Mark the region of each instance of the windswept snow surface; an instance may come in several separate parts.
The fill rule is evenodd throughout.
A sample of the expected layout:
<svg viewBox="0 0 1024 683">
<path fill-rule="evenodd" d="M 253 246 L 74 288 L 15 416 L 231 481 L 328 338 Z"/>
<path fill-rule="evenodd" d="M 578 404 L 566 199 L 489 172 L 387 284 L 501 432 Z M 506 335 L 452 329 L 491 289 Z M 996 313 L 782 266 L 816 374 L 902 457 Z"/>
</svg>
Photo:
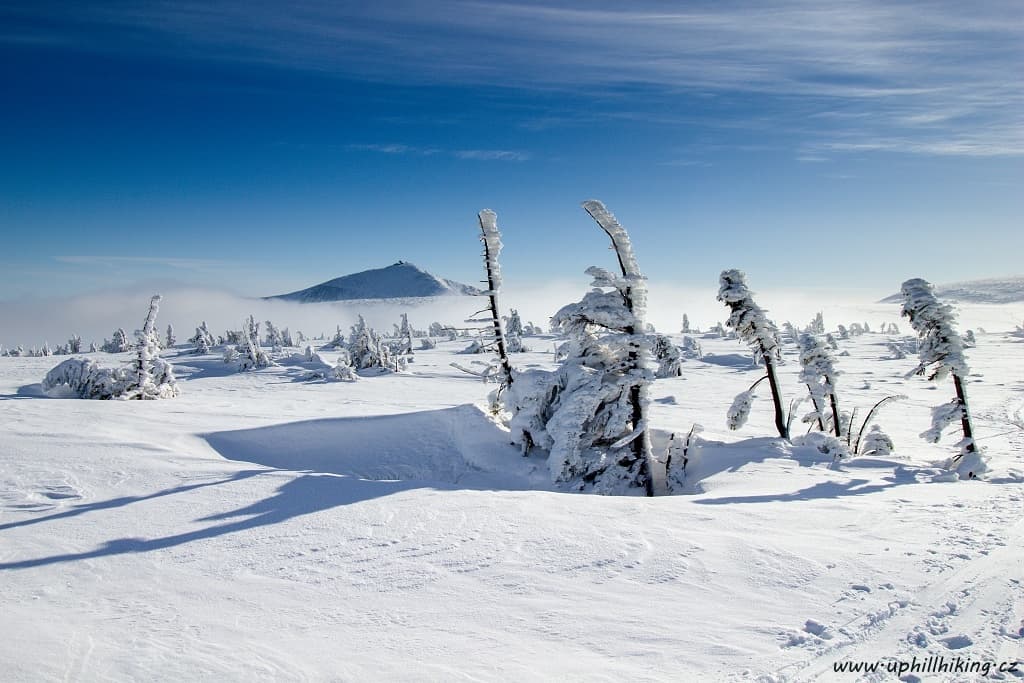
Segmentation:
<svg viewBox="0 0 1024 683">
<path fill-rule="evenodd" d="M 972 370 L 968 385 L 978 439 L 992 459 L 988 481 L 949 481 L 940 463 L 955 452 L 955 435 L 930 445 L 916 436 L 929 425 L 930 407 L 952 398 L 952 384 L 902 379 L 916 359 L 887 360 L 886 335 L 870 334 L 839 342 L 840 406 L 861 416 L 884 395 L 904 393 L 910 398 L 883 408 L 878 421 L 896 444 L 893 456 L 856 458 L 837 465 L 811 443 L 791 445 L 773 438 L 770 398 L 760 387 L 748 422 L 738 433 L 725 429 L 726 409 L 764 370 L 716 359 L 749 355 L 737 341 L 700 338 L 707 358 L 683 363 L 683 376 L 654 382 L 650 415 L 658 455 L 672 430 L 685 434 L 694 422 L 704 425 L 704 447 L 691 455 L 686 494 L 667 497 L 602 497 L 553 491 L 542 456 L 523 457 L 481 409 L 490 387 L 448 366 L 465 339 L 418 352 L 407 373 L 364 376 L 359 382 L 302 382 L 305 373 L 285 365 L 244 373 L 232 373 L 218 357 L 165 353 L 180 380 L 181 396 L 162 402 L 112 402 L 46 398 L 38 385 L 55 358 L 0 358 L 0 677 L 5 681 L 98 680 L 699 680 L 726 681 L 897 680 L 892 674 L 836 674 L 833 663 L 940 658 L 999 663 L 1024 656 L 1024 372 L 1024 341 L 992 327 L 967 354 Z M 528 337 L 516 366 L 551 367 L 551 337 Z M 800 396 L 798 348 L 786 343 L 780 373 L 786 400 Z M 964 675 L 944 674 L 905 680 L 965 680 Z M 105 364 L 130 358 L 101 354 Z"/>
</svg>

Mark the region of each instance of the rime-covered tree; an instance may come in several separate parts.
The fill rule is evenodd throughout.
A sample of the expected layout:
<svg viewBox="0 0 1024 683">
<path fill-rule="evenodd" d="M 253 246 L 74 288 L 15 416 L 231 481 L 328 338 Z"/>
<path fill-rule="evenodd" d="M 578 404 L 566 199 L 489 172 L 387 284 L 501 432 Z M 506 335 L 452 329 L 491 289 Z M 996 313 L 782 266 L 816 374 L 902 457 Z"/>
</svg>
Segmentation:
<svg viewBox="0 0 1024 683">
<path fill-rule="evenodd" d="M 842 423 L 835 389 L 838 372 L 835 368 L 835 362 L 829 349 L 816 334 L 804 333 L 800 339 L 800 361 L 802 368 L 799 378 L 808 388 L 814 408 L 814 417 L 823 431 L 825 430 L 824 405 L 827 401 L 831 409 L 833 432 L 837 438 L 842 437 Z"/>
<path fill-rule="evenodd" d="M 894 445 L 890 437 L 882 431 L 878 425 L 873 425 L 871 429 L 865 436 L 862 443 L 860 454 L 867 455 L 890 455 L 894 449 Z"/>
<path fill-rule="evenodd" d="M 535 370 L 518 373 L 508 394 L 515 414 L 510 425 L 514 436 L 527 447 L 532 443 L 549 450 L 548 464 L 554 480 L 582 490 L 613 494 L 638 489 L 652 496 L 650 443 L 646 418 L 647 389 L 653 378 L 648 366 L 650 355 L 649 340 L 643 332 L 646 285 L 637 265 L 628 234 L 599 201 L 588 201 L 582 205 L 611 239 L 619 261 L 620 275 L 595 266 L 588 269 L 593 288 L 578 302 L 563 307 L 552 319 L 552 325 L 570 336 L 563 349 L 561 366 L 548 377 Z"/>
<path fill-rule="evenodd" d="M 259 325 L 251 314 L 243 326 L 242 335 L 242 342 L 238 347 L 240 358 L 239 370 L 243 371 L 275 365 L 260 345 L 259 338 Z"/>
<path fill-rule="evenodd" d="M 53 352 L 47 341 L 44 341 L 44 343 L 40 350 L 40 356 L 47 357 L 52 356 Z"/>
<path fill-rule="evenodd" d="M 69 340 L 67 345 L 67 349 L 69 354 L 78 354 L 82 352 L 82 341 L 80 335 L 73 335 Z"/>
<path fill-rule="evenodd" d="M 138 392 L 137 398 L 144 399 L 169 398 L 178 395 L 178 389 L 172 366 L 160 357 L 160 340 L 155 323 L 161 297 L 158 293 L 151 298 L 150 307 L 142 329 L 137 334 L 137 356 L 131 367 L 135 377 L 135 383 L 131 390 Z"/>
<path fill-rule="evenodd" d="M 688 316 L 684 312 L 682 320 L 681 333 L 684 334 L 691 334 L 691 329 L 690 322 Z"/>
<path fill-rule="evenodd" d="M 825 335 L 825 329 L 822 312 L 818 312 L 808 326 L 807 331 L 812 334 L 817 335 Z"/>
<path fill-rule="evenodd" d="M 70 391 L 81 398 L 94 399 L 148 399 L 169 398 L 178 395 L 178 389 L 171 365 L 159 357 L 159 338 L 155 330 L 155 322 L 160 296 L 156 295 L 151 299 L 149 311 L 142 329 L 139 333 L 135 358 L 128 367 L 102 368 L 90 359 L 78 357 L 65 360 L 48 373 L 42 383 L 43 390 L 49 392 L 59 389 Z"/>
<path fill-rule="evenodd" d="M 270 320 L 265 321 L 266 333 L 266 344 L 271 347 L 273 351 L 278 352 L 281 350 L 282 344 L 282 336 L 280 331 Z"/>
<path fill-rule="evenodd" d="M 109 353 L 119 353 L 127 351 L 131 348 L 126 332 L 123 328 L 119 328 L 113 332 L 111 340 L 105 340 L 102 350 Z"/>
<path fill-rule="evenodd" d="M 165 348 L 173 348 L 177 342 L 174 331 L 172 324 L 168 324 L 166 331 L 165 344 Z"/>
<path fill-rule="evenodd" d="M 211 348 L 215 343 L 214 337 L 208 328 L 206 322 L 202 321 L 200 326 L 196 328 L 195 335 L 188 340 L 195 348 L 193 353 L 200 354 L 206 354 L 210 353 Z"/>
<path fill-rule="evenodd" d="M 524 330 L 520 315 L 516 309 L 511 309 L 505 328 L 507 346 L 509 353 L 521 353 L 525 351 L 522 341 Z"/>
<path fill-rule="evenodd" d="M 375 331 L 367 325 L 362 315 L 358 315 L 356 324 L 352 329 L 348 344 L 348 349 L 352 362 L 353 367 L 358 370 L 373 368 L 392 368 L 392 361 L 390 351 L 387 345 L 383 343 Z"/>
<path fill-rule="evenodd" d="M 408 320 L 408 315 L 402 312 L 399 327 L 398 325 L 399 353 L 402 355 L 409 355 L 413 354 L 412 341 L 413 332 Z"/>
<path fill-rule="evenodd" d="M 487 294 L 493 332 L 492 344 L 497 355 L 501 374 L 500 388 L 510 386 L 513 381 L 513 374 L 508 355 L 508 349 L 499 309 L 498 294 L 502 284 L 502 276 L 499 258 L 502 247 L 501 235 L 496 223 L 497 217 L 494 211 L 487 209 L 478 212 L 478 220 L 481 230 L 480 239 L 483 245 L 483 254 L 487 285 Z"/>
<path fill-rule="evenodd" d="M 764 361 L 775 412 L 775 424 L 780 436 L 785 439 L 789 438 L 787 422 L 784 412 L 776 368 L 780 353 L 777 328 L 767 317 L 763 309 L 755 303 L 747 286 L 744 272 L 734 269 L 721 272 L 718 300 L 722 301 L 731 311 L 730 317 L 726 324 Z"/>
<path fill-rule="evenodd" d="M 658 364 L 656 376 L 660 378 L 676 377 L 682 374 L 681 366 L 683 361 L 683 357 L 679 349 L 667 335 L 656 334 L 653 338 L 652 353 Z"/>
<path fill-rule="evenodd" d="M 952 307 L 937 300 L 931 283 L 916 277 L 904 282 L 901 289 L 904 300 L 901 312 L 919 336 L 919 365 L 907 375 L 921 375 L 934 382 L 952 376 L 956 396 L 950 403 L 933 408 L 932 426 L 920 435 L 928 441 L 938 442 L 944 429 L 951 423 L 960 421 L 962 432 L 961 453 L 952 460 L 961 478 L 975 478 L 987 469 L 975 443 L 964 380 L 970 372 L 963 353 L 963 343 L 955 328 L 955 314 Z"/>
</svg>

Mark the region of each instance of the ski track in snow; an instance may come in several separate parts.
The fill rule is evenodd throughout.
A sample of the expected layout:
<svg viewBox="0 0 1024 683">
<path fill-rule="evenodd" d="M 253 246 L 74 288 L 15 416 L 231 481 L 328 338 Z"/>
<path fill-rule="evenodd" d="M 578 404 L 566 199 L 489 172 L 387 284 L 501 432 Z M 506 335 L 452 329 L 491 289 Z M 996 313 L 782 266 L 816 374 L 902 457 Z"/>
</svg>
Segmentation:
<svg viewBox="0 0 1024 683">
<path fill-rule="evenodd" d="M 463 340 L 418 354 L 408 373 L 345 383 L 297 383 L 283 367 L 239 375 L 217 372 L 215 363 L 185 355 L 172 358 L 183 375 L 181 397 L 157 402 L 97 402 L 41 398 L 33 388 L 55 358 L 0 358 L 0 454 L 0 661 L 4 680 L 552 680 L 858 680 L 833 673 L 833 662 L 958 656 L 996 662 L 1024 656 L 1024 431 L 1009 424 L 1024 402 L 1014 339 L 989 333 L 968 353 L 974 375 L 969 387 L 980 439 L 993 458 L 989 482 L 935 481 L 953 438 L 931 446 L 916 437 L 927 425 L 928 407 L 949 399 L 952 388 L 902 378 L 914 359 L 886 360 L 882 334 L 842 342 L 840 400 L 862 411 L 886 393 L 908 392 L 908 400 L 884 409 L 877 420 L 896 441 L 897 454 L 834 464 L 810 447 L 785 447 L 772 438 L 769 400 L 760 395 L 746 427 L 738 433 L 724 430 L 725 409 L 761 372 L 736 361 L 746 352 L 733 341 L 701 339 L 703 346 L 729 363 L 686 361 L 683 377 L 657 381 L 650 394 L 656 445 L 700 422 L 708 443 L 692 467 L 701 479 L 690 494 L 652 499 L 595 497 L 552 491 L 543 459 L 522 457 L 478 408 L 489 387 L 446 367 Z M 780 372 L 792 397 L 798 365 L 791 347 Z M 550 353 L 514 357 L 515 363 L 550 365 Z"/>
</svg>

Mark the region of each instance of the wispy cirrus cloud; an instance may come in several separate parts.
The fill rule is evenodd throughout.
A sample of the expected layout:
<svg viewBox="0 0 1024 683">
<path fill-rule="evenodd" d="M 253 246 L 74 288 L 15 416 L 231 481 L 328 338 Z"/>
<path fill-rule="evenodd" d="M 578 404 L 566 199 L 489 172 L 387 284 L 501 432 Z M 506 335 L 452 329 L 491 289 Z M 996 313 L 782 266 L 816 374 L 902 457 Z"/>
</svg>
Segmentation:
<svg viewBox="0 0 1024 683">
<path fill-rule="evenodd" d="M 202 271 L 206 272 L 222 269 L 234 265 L 229 262 L 215 259 L 207 259 L 172 257 L 132 256 L 93 255 L 60 255 L 54 257 L 54 260 L 61 263 L 104 268 L 133 267 L 159 267 L 180 270 Z"/>
<path fill-rule="evenodd" d="M 842 113 L 814 134 L 823 148 L 900 152 L 981 156 L 1024 155 L 1024 6 L 1017 0 L 992 0 L 982 3 L 922 0 L 895 2 L 888 0 L 741 2 L 699 2 L 673 6 L 651 0 L 614 2 L 436 0 L 430 4 L 407 0 L 383 3 L 308 2 L 296 5 L 260 0 L 187 1 L 74 7 L 57 17 L 33 6 L 10 10 L 27 29 L 7 32 L 0 41 L 77 43 L 87 50 L 148 51 L 178 58 L 256 63 L 398 83 L 480 85 L 533 89 L 568 89 L 600 97 L 617 96 L 624 86 L 642 85 L 669 93 L 742 94 L 785 101 L 793 104 L 768 118 L 796 125 L 824 112 Z M 133 36 L 131 41 L 114 41 L 96 26 Z"/>
<path fill-rule="evenodd" d="M 521 162 L 530 160 L 533 156 L 527 152 L 518 150 L 484 149 L 443 150 L 432 147 L 420 147 L 402 144 L 364 144 L 348 144 L 349 149 L 356 151 L 374 152 L 391 155 L 410 155 L 429 156 L 441 154 L 464 160 L 503 161 Z"/>
</svg>

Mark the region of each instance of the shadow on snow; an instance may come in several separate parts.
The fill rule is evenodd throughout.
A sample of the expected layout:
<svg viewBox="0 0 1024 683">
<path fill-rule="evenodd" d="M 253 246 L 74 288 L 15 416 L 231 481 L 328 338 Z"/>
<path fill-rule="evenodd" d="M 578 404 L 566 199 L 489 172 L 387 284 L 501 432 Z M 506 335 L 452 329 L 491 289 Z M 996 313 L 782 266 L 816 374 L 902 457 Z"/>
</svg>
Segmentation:
<svg viewBox="0 0 1024 683">
<path fill-rule="evenodd" d="M 144 495 L 78 505 L 59 513 L 2 525 L 1 530 L 66 519 L 87 513 L 115 509 L 161 497 L 186 493 L 202 488 L 236 482 L 256 476 L 287 476 L 285 472 L 301 473 L 286 481 L 270 496 L 244 507 L 195 519 L 197 523 L 213 522 L 203 528 L 153 539 L 117 538 L 89 551 L 0 563 L 0 569 L 22 569 L 80 560 L 165 549 L 196 541 L 280 523 L 294 518 L 418 488 L 427 487 L 452 490 L 507 490 L 550 489 L 545 468 L 539 459 L 521 457 L 503 432 L 474 406 L 465 405 L 447 409 L 395 415 L 312 420 L 252 429 L 220 432 L 202 435 L 226 459 L 259 464 L 273 469 L 245 470 L 215 481 L 180 486 Z"/>
</svg>

